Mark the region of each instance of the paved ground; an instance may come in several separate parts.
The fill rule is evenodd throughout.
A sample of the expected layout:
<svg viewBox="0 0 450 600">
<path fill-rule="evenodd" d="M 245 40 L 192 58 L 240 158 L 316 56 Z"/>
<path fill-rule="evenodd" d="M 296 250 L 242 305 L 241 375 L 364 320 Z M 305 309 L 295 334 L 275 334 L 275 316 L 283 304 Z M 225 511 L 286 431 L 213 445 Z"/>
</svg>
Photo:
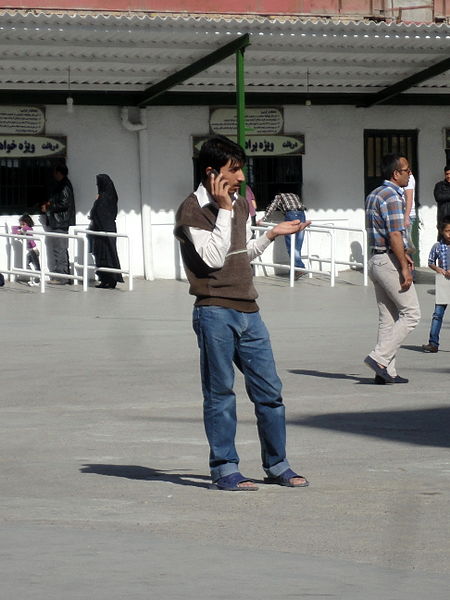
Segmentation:
<svg viewBox="0 0 450 600">
<path fill-rule="evenodd" d="M 399 372 L 412 380 L 409 385 L 375 386 L 362 360 L 375 342 L 376 310 L 371 288 L 363 288 L 360 273 L 346 273 L 333 290 L 322 279 L 302 280 L 291 290 L 283 278 L 257 280 L 263 316 L 270 329 L 287 407 L 290 462 L 313 482 L 310 488 L 294 490 L 262 485 L 257 493 L 226 493 L 208 490 L 207 451 L 202 425 L 196 345 L 190 324 L 191 300 L 182 281 L 137 282 L 134 292 L 60 287 L 44 293 L 17 283 L 0 288 L 2 373 L 1 430 L 0 597 L 6 600 L 245 599 L 336 598 L 344 600 L 448 600 L 450 583 L 449 491 L 450 487 L 449 326 L 443 325 L 441 353 L 426 356 L 418 349 L 426 340 L 433 303 L 431 276 L 423 270 L 418 285 L 424 319 L 399 354 Z M 241 466 L 244 473 L 261 480 L 254 416 L 238 376 Z"/>
</svg>

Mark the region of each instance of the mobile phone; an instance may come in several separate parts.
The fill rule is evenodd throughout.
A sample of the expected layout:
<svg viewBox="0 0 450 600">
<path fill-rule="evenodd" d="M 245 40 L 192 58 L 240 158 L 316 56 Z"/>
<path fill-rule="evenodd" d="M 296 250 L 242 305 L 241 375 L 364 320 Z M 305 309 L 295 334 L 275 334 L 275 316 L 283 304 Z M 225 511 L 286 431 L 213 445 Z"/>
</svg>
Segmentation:
<svg viewBox="0 0 450 600">
<path fill-rule="evenodd" d="M 208 176 L 214 175 L 215 177 L 219 176 L 219 173 L 214 169 L 212 167 L 208 174 Z"/>
</svg>

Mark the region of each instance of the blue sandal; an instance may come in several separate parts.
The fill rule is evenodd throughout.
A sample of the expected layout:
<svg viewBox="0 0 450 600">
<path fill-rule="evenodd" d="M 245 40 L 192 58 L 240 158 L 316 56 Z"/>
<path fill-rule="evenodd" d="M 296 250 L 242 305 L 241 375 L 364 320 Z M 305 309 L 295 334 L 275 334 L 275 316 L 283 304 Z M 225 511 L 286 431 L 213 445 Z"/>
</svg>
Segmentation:
<svg viewBox="0 0 450 600">
<path fill-rule="evenodd" d="M 239 486 L 239 484 L 245 482 L 249 482 L 253 483 L 252 480 L 245 477 L 239 472 L 235 472 L 231 474 L 222 477 L 214 482 L 210 487 L 214 489 L 226 491 L 257 491 L 259 488 L 255 485 L 251 487 Z"/>
<path fill-rule="evenodd" d="M 277 476 L 269 476 L 264 479 L 264 482 L 268 484 L 275 484 L 287 487 L 305 487 L 309 486 L 309 482 L 302 476 L 297 474 L 289 468 L 281 474 Z M 300 477 L 304 479 L 304 483 L 293 484 L 290 480 L 297 477 Z"/>
</svg>

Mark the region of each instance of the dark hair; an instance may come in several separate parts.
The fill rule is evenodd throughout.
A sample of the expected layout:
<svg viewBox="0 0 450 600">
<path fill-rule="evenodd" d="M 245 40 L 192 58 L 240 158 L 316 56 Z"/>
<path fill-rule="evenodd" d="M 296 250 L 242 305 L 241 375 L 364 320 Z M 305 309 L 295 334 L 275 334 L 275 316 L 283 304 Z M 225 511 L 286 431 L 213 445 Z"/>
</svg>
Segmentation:
<svg viewBox="0 0 450 600">
<path fill-rule="evenodd" d="M 444 216 L 439 222 L 437 227 L 438 231 L 438 238 L 437 238 L 439 242 L 443 241 L 443 231 L 447 225 L 450 225 L 450 216 Z"/>
<path fill-rule="evenodd" d="M 444 169 L 444 172 L 450 171 L 450 164 L 447 164 Z"/>
<path fill-rule="evenodd" d="M 62 163 L 59 163 L 54 166 L 54 171 L 59 173 L 63 175 L 65 177 L 67 177 L 68 173 L 68 169 L 66 165 Z"/>
<path fill-rule="evenodd" d="M 19 223 L 21 222 L 25 222 L 27 226 L 32 227 L 34 226 L 34 222 L 30 215 L 27 214 L 23 214 L 19 219 Z"/>
<path fill-rule="evenodd" d="M 203 181 L 206 177 L 206 168 L 211 167 L 218 171 L 231 160 L 233 166 L 238 165 L 242 167 L 246 164 L 246 156 L 242 147 L 225 137 L 220 135 L 209 138 L 203 145 L 200 150 L 198 161 L 201 177 Z"/>
<path fill-rule="evenodd" d="M 407 157 L 400 154 L 391 153 L 393 154 L 388 154 L 383 156 L 380 167 L 381 167 L 381 172 L 383 177 L 388 180 L 390 179 L 394 171 L 399 169 L 400 165 L 400 160 Z"/>
</svg>

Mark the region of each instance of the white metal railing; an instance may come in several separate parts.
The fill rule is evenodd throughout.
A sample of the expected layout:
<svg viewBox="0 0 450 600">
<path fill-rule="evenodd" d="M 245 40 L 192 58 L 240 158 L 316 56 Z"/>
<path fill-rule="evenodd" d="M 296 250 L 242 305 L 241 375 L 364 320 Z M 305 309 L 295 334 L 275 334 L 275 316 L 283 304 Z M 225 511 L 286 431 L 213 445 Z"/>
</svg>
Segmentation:
<svg viewBox="0 0 450 600">
<path fill-rule="evenodd" d="M 91 270 L 106 272 L 117 273 L 128 275 L 128 285 L 129 291 L 133 291 L 133 279 L 131 267 L 131 247 L 129 235 L 127 234 L 112 232 L 106 232 L 94 231 L 81 227 L 74 227 L 73 230 L 74 236 L 78 239 L 83 239 L 87 242 L 87 236 L 109 237 L 120 238 L 125 238 L 127 241 L 127 253 L 128 269 L 103 267 L 98 267 L 94 265 L 88 265 L 87 256 L 87 251 L 85 258 L 83 254 L 83 264 L 79 264 L 74 258 L 74 269 L 81 268 Z"/>
<path fill-rule="evenodd" d="M 308 273 L 311 278 L 313 274 L 326 274 L 321 270 L 319 271 L 312 268 L 312 262 L 319 261 L 322 263 L 330 263 L 330 270 L 329 272 L 331 288 L 335 286 L 336 268 L 337 264 L 361 267 L 363 268 L 363 282 L 366 287 L 368 283 L 367 258 L 366 247 L 367 249 L 367 233 L 365 229 L 342 226 L 328 225 L 317 225 L 311 224 L 304 230 L 307 253 L 301 257 L 308 261 L 308 268 L 295 267 L 295 234 L 290 235 L 290 261 L 289 265 L 277 263 L 263 262 L 261 256 L 251 262 L 257 267 L 270 266 L 289 270 L 290 287 L 294 287 L 295 272 L 301 272 Z M 351 261 L 344 261 L 336 258 L 336 231 L 352 231 L 362 234 L 362 250 L 363 262 Z M 330 241 L 330 257 L 322 258 L 311 256 L 310 249 L 310 236 L 314 233 L 323 233 L 327 235 Z M 269 227 L 273 227 L 277 223 L 268 223 L 261 226 L 253 226 L 252 230 L 256 231 L 259 235 Z"/>
<path fill-rule="evenodd" d="M 41 293 L 45 293 L 45 279 L 47 275 L 53 278 L 72 279 L 75 283 L 79 280 L 83 280 L 83 291 L 87 291 L 88 285 L 87 273 L 87 268 L 83 270 L 83 275 L 79 276 L 71 274 L 64 274 L 50 271 L 45 267 L 46 263 L 46 249 L 44 241 L 45 237 L 55 237 L 71 239 L 75 239 L 77 243 L 81 241 L 83 245 L 83 256 L 85 256 L 85 263 L 87 267 L 87 240 L 71 234 L 51 232 L 42 232 L 34 231 L 28 234 L 21 234 L 7 231 L 4 233 L 0 233 L 0 236 L 10 240 L 8 248 L 8 267 L 4 272 L 8 273 L 10 280 L 14 281 L 17 275 L 25 275 L 32 277 L 39 275 Z M 27 250 L 26 245 L 27 240 L 39 241 L 40 255 L 40 261 L 41 271 L 24 268 Z M 16 267 L 15 245 L 11 243 L 13 239 L 17 239 L 22 240 L 22 267 Z"/>
<path fill-rule="evenodd" d="M 5 227 L 5 232 L 0 232 L 0 237 L 3 237 L 7 239 L 9 243 L 8 248 L 8 259 L 7 268 L 3 272 L 8 274 L 10 280 L 14 281 L 17 274 L 24 274 L 31 277 L 40 276 L 40 289 L 43 294 L 45 291 L 44 270 L 42 269 L 42 265 L 46 259 L 45 245 L 43 243 L 42 237 L 39 237 L 37 233 L 32 235 L 21 235 L 8 232 L 8 226 Z M 39 242 L 40 254 L 40 260 L 41 270 L 39 271 L 24 268 L 27 250 L 26 245 L 26 240 L 31 240 Z M 17 238 L 23 239 L 22 248 L 22 268 L 15 267 L 15 249 L 11 241 Z"/>
<path fill-rule="evenodd" d="M 45 231 L 35 231 L 25 234 L 10 232 L 8 225 L 5 225 L 5 233 L 0 232 L 0 236 L 9 240 L 7 269 L 2 271 L 8 274 L 10 280 L 14 281 L 17 275 L 25 275 L 31 277 L 39 276 L 41 293 L 45 293 L 46 277 L 66 279 L 73 280 L 76 285 L 81 281 L 83 285 L 83 291 L 88 291 L 89 270 L 95 270 L 109 272 L 122 273 L 128 276 L 128 287 L 131 292 L 133 288 L 133 280 L 131 268 L 131 249 L 130 240 L 127 234 L 108 232 L 95 232 L 82 228 L 72 228 L 73 233 L 60 233 Z M 128 269 L 120 269 L 92 266 L 88 264 L 88 235 L 94 235 L 106 237 L 127 238 L 127 249 Z M 81 254 L 83 263 L 78 263 L 75 257 L 73 262 L 75 273 L 63 274 L 50 271 L 46 268 L 47 258 L 45 240 L 49 237 L 57 237 L 75 241 L 77 245 L 82 244 Z M 26 268 L 27 240 L 37 241 L 39 245 L 41 271 Z M 22 267 L 16 267 L 16 249 L 13 240 L 21 240 L 22 253 L 21 262 Z M 81 255 L 78 246 L 73 253 L 74 257 Z M 77 274 L 77 269 L 81 269 L 81 275 Z"/>
</svg>

